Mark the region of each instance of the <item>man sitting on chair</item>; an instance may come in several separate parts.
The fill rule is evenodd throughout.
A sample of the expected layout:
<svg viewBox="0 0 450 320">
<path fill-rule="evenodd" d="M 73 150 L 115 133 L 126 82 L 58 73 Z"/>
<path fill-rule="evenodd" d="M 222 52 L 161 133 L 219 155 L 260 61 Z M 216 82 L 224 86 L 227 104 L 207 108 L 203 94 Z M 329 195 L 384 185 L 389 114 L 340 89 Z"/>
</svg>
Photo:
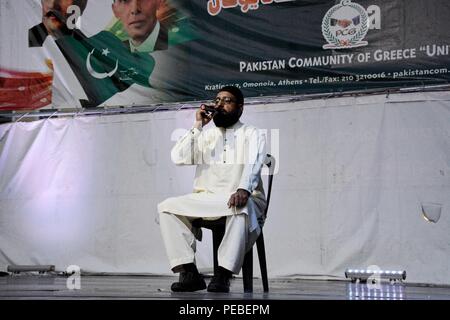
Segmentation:
<svg viewBox="0 0 450 320">
<path fill-rule="evenodd" d="M 220 89 L 214 101 L 215 113 L 208 115 L 204 104 L 196 111 L 194 126 L 178 140 L 171 153 L 172 161 L 177 165 L 196 165 L 193 193 L 182 196 L 169 198 L 159 204 L 158 208 L 161 232 L 172 271 L 176 273 L 180 272 L 179 281 L 172 284 L 171 291 L 190 292 L 205 289 L 206 284 L 195 264 L 196 236 L 199 232 L 192 225 L 192 221 L 199 218 L 214 220 L 226 216 L 225 233 L 218 250 L 218 273 L 214 275 L 206 290 L 210 292 L 229 292 L 230 280 L 233 274 L 238 274 L 242 266 L 245 254 L 253 245 L 260 233 L 265 219 L 264 212 L 266 201 L 261 178 L 261 171 L 265 157 L 265 137 L 256 127 L 244 124 L 239 120 L 243 112 L 244 100 L 242 93 L 237 87 L 228 86 Z M 202 130 L 212 119 L 216 127 L 206 130 Z"/>
</svg>

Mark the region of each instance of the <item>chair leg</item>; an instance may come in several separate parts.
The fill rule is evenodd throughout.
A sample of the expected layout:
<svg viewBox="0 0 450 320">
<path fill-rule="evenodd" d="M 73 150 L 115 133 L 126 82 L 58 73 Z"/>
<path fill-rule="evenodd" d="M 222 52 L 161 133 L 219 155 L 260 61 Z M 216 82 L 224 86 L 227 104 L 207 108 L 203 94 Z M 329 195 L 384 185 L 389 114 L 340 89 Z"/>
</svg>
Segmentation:
<svg viewBox="0 0 450 320">
<path fill-rule="evenodd" d="M 269 291 L 268 280 L 267 269 L 265 251 L 264 239 L 263 234 L 261 229 L 261 233 L 256 242 L 257 246 L 257 250 L 259 259 L 259 262 L 260 266 L 264 292 L 268 292 Z"/>
<path fill-rule="evenodd" d="M 224 228 L 217 227 L 212 230 L 213 242 L 213 255 L 214 271 L 214 275 L 217 275 L 219 265 L 218 264 L 218 250 L 223 238 L 224 234 Z"/>
<path fill-rule="evenodd" d="M 251 248 L 245 255 L 242 269 L 243 277 L 244 292 L 249 293 L 249 292 L 253 292 L 253 248 Z"/>
</svg>

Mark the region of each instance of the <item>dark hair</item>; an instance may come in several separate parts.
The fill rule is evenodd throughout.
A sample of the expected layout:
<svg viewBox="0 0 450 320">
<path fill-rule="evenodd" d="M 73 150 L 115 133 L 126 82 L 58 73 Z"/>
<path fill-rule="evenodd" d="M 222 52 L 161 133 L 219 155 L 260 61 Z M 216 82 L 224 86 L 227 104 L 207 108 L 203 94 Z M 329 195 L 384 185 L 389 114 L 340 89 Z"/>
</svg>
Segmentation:
<svg viewBox="0 0 450 320">
<path fill-rule="evenodd" d="M 230 93 L 236 98 L 236 102 L 238 105 L 241 104 L 243 105 L 244 103 L 244 97 L 240 89 L 234 86 L 224 86 L 217 92 L 221 92 L 225 91 Z"/>
<path fill-rule="evenodd" d="M 74 4 L 79 6 L 82 13 L 83 13 L 87 5 L 88 0 L 74 0 Z"/>
</svg>

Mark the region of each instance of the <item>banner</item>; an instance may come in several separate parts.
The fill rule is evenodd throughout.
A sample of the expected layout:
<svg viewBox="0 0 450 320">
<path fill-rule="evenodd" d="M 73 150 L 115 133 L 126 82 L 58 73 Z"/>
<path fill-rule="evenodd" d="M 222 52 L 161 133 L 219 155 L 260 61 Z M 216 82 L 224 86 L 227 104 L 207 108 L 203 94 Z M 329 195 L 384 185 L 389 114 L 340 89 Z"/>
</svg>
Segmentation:
<svg viewBox="0 0 450 320">
<path fill-rule="evenodd" d="M 0 5 L 0 19 L 2 44 L 0 48 L 0 110 L 87 108 L 102 106 L 131 106 L 211 99 L 220 87 L 230 84 L 238 85 L 247 97 L 289 95 L 407 87 L 450 83 L 450 38 L 448 17 L 450 13 L 450 2 L 443 0 L 340 0 L 336 1 L 316 0 L 28 0 L 1 0 Z"/>
</svg>

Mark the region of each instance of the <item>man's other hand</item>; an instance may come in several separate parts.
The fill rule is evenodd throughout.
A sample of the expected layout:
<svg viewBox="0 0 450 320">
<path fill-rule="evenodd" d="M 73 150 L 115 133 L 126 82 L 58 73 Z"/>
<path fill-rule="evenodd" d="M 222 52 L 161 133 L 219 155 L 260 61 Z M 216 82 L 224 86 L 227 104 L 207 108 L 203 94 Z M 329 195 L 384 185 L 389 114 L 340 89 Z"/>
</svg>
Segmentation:
<svg viewBox="0 0 450 320">
<path fill-rule="evenodd" d="M 228 202 L 228 207 L 230 208 L 234 206 L 237 207 L 242 207 L 246 205 L 250 194 L 247 190 L 242 189 L 238 189 L 234 194 L 232 194 Z"/>
</svg>

